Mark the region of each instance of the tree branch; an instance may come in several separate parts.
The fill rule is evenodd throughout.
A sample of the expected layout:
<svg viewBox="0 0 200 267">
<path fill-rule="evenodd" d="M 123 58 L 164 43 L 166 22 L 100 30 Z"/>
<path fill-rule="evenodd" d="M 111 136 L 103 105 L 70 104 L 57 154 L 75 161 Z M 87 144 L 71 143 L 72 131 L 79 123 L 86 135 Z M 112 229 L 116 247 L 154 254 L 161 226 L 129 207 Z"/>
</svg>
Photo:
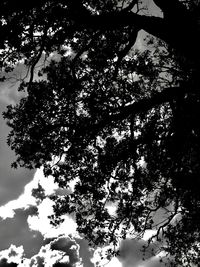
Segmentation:
<svg viewBox="0 0 200 267">
<path fill-rule="evenodd" d="M 131 115 L 135 115 L 141 112 L 147 111 L 152 108 L 161 104 L 175 100 L 177 97 L 182 96 L 186 93 L 186 88 L 180 87 L 170 87 L 165 89 L 161 92 L 158 92 L 152 95 L 152 97 L 148 98 L 144 98 L 134 103 L 117 110 L 116 112 L 110 115 L 108 115 L 106 119 L 101 119 L 103 120 L 96 125 L 98 125 L 102 127 L 104 124 L 104 126 L 109 123 L 125 119 Z"/>
<path fill-rule="evenodd" d="M 77 128 L 72 140 L 76 140 L 74 144 L 78 144 L 83 138 L 87 140 L 91 140 L 96 137 L 101 130 L 105 127 L 109 125 L 114 122 L 122 121 L 130 116 L 134 116 L 141 112 L 147 111 L 156 106 L 175 100 L 181 96 L 185 96 L 184 95 L 186 91 L 185 88 L 179 87 L 171 87 L 159 92 L 155 93 L 152 97 L 142 99 L 128 106 L 123 107 L 112 114 L 103 114 L 102 120 L 101 118 L 95 123 L 89 118 L 85 123 Z M 142 140 L 135 140 L 132 143 L 133 146 Z M 75 147 L 71 147 L 72 151 Z M 53 124 L 52 127 L 56 127 Z M 84 143 L 87 145 L 87 142 Z"/>
<path fill-rule="evenodd" d="M 136 27 L 138 31 L 142 29 L 151 34 L 163 40 L 169 45 L 174 48 L 188 58 L 196 61 L 198 57 L 199 53 L 199 49 L 200 43 L 196 37 L 199 31 L 198 28 L 198 23 L 191 19 L 191 14 L 186 10 L 184 6 L 177 1 L 173 4 L 172 0 L 170 0 L 170 4 L 161 5 L 159 0 L 155 2 L 161 6 L 162 6 L 165 17 L 164 18 L 152 16 L 140 15 L 133 12 L 124 12 L 123 10 L 120 12 L 113 12 L 101 14 L 100 15 L 84 14 L 73 18 L 76 26 L 78 24 L 80 29 L 83 28 L 89 28 L 106 30 L 109 29 L 115 29 L 121 27 L 131 26 Z M 195 43 L 190 41 L 195 38 Z"/>
</svg>

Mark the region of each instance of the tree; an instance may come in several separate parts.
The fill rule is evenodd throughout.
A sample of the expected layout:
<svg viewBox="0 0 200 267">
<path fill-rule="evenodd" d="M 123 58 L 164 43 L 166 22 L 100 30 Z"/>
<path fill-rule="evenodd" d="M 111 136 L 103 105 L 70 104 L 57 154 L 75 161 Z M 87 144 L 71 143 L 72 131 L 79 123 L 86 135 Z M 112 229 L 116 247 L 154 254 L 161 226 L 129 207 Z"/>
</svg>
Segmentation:
<svg viewBox="0 0 200 267">
<path fill-rule="evenodd" d="M 64 0 L 54 1 L 43 0 L 11 7 L 11 1 L 1 1 L 2 24 L 0 30 L 2 34 L 2 62 L 3 72 L 22 58 L 29 69 L 29 79 L 22 82 L 19 89 L 28 93 L 16 106 L 9 106 L 4 115 L 12 129 L 8 137 L 8 144 L 16 151 L 17 159 L 13 167 L 21 166 L 29 168 L 44 167 L 45 176 L 52 175 L 61 188 L 68 188 L 71 181 L 76 180 L 74 191 L 66 196 L 51 196 L 55 202 L 54 213 L 51 218 L 53 224 L 58 224 L 62 219 L 62 215 L 69 213 L 75 216 L 79 232 L 85 236 L 92 245 L 111 245 L 108 256 L 115 255 L 119 239 L 129 236 L 141 238 L 146 230 L 155 229 L 156 233 L 149 241 L 157 240 L 163 243 L 158 250 L 163 250 L 174 258 L 174 265 L 190 266 L 199 262 L 200 252 L 199 196 L 200 154 L 200 128 L 198 117 L 200 112 L 199 77 L 200 67 L 199 42 L 199 1 L 153 0 L 163 13 L 159 18 L 145 14 L 145 1 L 119 1 L 115 0 L 99 1 Z M 138 32 L 142 29 L 147 31 L 146 44 L 138 49 L 136 43 Z M 44 63 L 38 74 L 39 78 L 35 78 L 36 66 L 39 61 Z M 57 58 L 48 62 L 52 51 L 57 54 Z M 110 205 L 115 207 L 115 213 L 108 212 Z"/>
</svg>

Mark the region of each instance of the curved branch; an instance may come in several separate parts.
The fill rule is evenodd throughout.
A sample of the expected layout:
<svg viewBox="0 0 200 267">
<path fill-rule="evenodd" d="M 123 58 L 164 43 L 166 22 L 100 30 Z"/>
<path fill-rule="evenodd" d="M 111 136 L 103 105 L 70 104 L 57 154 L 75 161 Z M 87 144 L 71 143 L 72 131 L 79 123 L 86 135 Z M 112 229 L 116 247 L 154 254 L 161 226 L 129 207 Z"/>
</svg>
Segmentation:
<svg viewBox="0 0 200 267">
<path fill-rule="evenodd" d="M 125 119 L 131 115 L 135 115 L 141 112 L 147 111 L 156 106 L 175 100 L 186 93 L 186 88 L 182 87 L 168 87 L 170 88 L 165 88 L 162 92 L 158 92 L 152 95 L 152 97 L 148 98 L 144 98 L 134 103 L 117 110 L 116 112 L 110 115 L 109 115 L 101 121 L 97 123 L 96 127 L 100 128 L 104 127 L 111 122 L 114 122 Z"/>
<path fill-rule="evenodd" d="M 174 5 L 171 0 L 169 4 L 162 5 L 163 11 L 165 15 L 164 18 L 152 16 L 140 15 L 133 12 L 112 12 L 98 15 L 86 14 L 81 15 L 73 19 L 78 28 L 89 28 L 106 30 L 109 29 L 115 29 L 119 27 L 123 27 L 130 26 L 136 27 L 138 31 L 142 29 L 151 34 L 159 38 L 191 60 L 195 61 L 199 60 L 199 48 L 200 44 L 197 36 L 199 32 L 198 23 L 191 18 L 190 12 L 186 10 L 184 6 L 177 1 Z M 190 41 L 195 38 L 195 43 Z"/>
</svg>

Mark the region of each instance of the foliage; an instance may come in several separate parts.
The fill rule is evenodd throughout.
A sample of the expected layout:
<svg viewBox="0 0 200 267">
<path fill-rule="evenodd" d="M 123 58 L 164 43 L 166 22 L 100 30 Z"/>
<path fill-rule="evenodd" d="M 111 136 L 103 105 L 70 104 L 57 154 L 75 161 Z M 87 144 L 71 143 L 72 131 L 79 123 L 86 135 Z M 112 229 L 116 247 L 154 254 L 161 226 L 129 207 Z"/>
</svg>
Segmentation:
<svg viewBox="0 0 200 267">
<path fill-rule="evenodd" d="M 163 11 L 163 19 L 141 15 L 145 3 L 136 1 L 58 1 L 38 1 L 23 7 L 8 8 L 10 1 L 2 1 L 2 22 L 1 31 L 13 26 L 17 20 L 16 32 L 6 32 L 2 46 L 3 68 L 14 64 L 23 58 L 29 69 L 29 80 L 24 80 L 19 87 L 28 94 L 17 105 L 8 107 L 4 115 L 11 129 L 8 139 L 8 143 L 18 156 L 12 167 L 38 168 L 43 165 L 45 177 L 52 175 L 61 188 L 68 188 L 71 181 L 75 181 L 75 186 L 71 194 L 50 197 L 55 201 L 54 212 L 51 219 L 56 226 L 67 212 L 76 218 L 79 233 L 84 235 L 92 245 L 110 245 L 112 249 L 108 251 L 108 257 L 117 253 L 119 240 L 126 237 L 141 238 L 146 230 L 156 229 L 156 233 L 148 242 L 159 240 L 160 244 L 154 254 L 163 250 L 174 258 L 174 266 L 183 265 L 198 264 L 200 235 L 199 212 L 200 199 L 199 195 L 200 157 L 200 127 L 198 119 L 200 111 L 199 78 L 199 51 L 195 51 L 198 41 L 191 48 L 190 31 L 198 33 L 198 16 L 193 1 L 170 0 L 168 4 L 161 4 L 159 0 L 154 1 Z M 147 36 L 145 45 L 137 48 L 136 38 L 140 28 L 155 36 Z M 39 70 L 38 79 L 33 78 L 38 62 L 44 62 L 43 68 Z M 180 27 L 186 14 L 188 19 L 184 34 Z M 171 28 L 175 20 L 174 13 L 180 11 L 180 21 Z M 54 60 L 50 60 L 52 51 L 57 54 Z M 112 213 L 110 207 L 116 209 Z"/>
</svg>

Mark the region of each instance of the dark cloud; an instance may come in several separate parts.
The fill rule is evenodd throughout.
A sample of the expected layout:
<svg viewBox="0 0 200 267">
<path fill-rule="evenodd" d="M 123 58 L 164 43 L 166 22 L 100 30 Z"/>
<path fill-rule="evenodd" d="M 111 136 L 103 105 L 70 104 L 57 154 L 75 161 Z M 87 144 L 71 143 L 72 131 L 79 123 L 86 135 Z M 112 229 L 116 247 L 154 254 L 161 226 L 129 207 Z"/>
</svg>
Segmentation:
<svg viewBox="0 0 200 267">
<path fill-rule="evenodd" d="M 172 260 L 168 258 L 161 254 L 154 256 L 154 252 L 159 250 L 159 243 L 156 242 L 152 243 L 148 246 L 147 245 L 147 241 L 143 240 L 131 239 L 127 239 L 122 242 L 120 249 L 120 255 L 119 259 L 121 262 L 123 267 L 134 267 L 138 266 L 147 267 L 169 267 Z M 147 246 L 144 252 L 143 246 Z"/>
<path fill-rule="evenodd" d="M 37 255 L 34 255 L 30 260 L 29 267 L 36 266 L 42 267 L 45 266 L 53 266 L 51 267 L 58 266 L 72 267 L 76 266 L 76 263 L 80 263 L 81 261 L 80 257 L 79 256 L 79 246 L 76 242 L 75 240 L 70 237 L 68 237 L 60 236 L 60 237 L 53 239 L 49 239 L 45 241 L 44 242 L 43 245 Z"/>
<path fill-rule="evenodd" d="M 73 266 L 78 262 L 80 261 L 79 250 L 79 246 L 74 239 L 73 239 L 69 237 L 61 237 L 55 240 L 56 241 L 51 242 L 51 248 L 52 250 L 56 250 L 64 252 L 68 257 L 69 255 L 69 262 L 68 266 Z"/>
<path fill-rule="evenodd" d="M 75 239 L 77 243 L 78 243 L 80 247 L 79 252 L 80 258 L 82 258 L 83 263 L 84 267 L 94 267 L 94 263 L 91 262 L 91 258 L 93 257 L 93 253 L 91 249 L 89 248 L 87 240 L 83 239 Z"/>
<path fill-rule="evenodd" d="M 154 250 L 156 245 L 155 244 L 151 244 L 146 248 L 145 253 L 143 247 L 147 245 L 147 242 L 143 240 L 131 239 L 126 239 L 128 240 L 124 240 L 121 244 L 120 251 L 120 256 L 119 258 L 122 263 L 124 267 L 128 267 L 137 266 L 142 260 L 142 259 L 146 260 L 151 258 L 153 256 L 152 253 L 152 249 Z"/>
<path fill-rule="evenodd" d="M 34 257 L 32 260 L 31 258 L 30 267 L 34 266 L 41 267 L 45 267 L 44 260 L 45 260 L 44 257 L 38 256 Z"/>
<path fill-rule="evenodd" d="M 13 249 L 12 248 L 8 255 L 10 257 L 14 257 L 18 255 L 17 252 Z"/>
<path fill-rule="evenodd" d="M 0 260 L 0 267 L 15 267 L 19 265 L 15 263 L 8 263 L 6 258 L 4 258 Z"/>
<path fill-rule="evenodd" d="M 53 240 L 54 242 L 55 238 L 47 238 L 46 239 L 45 238 L 43 243 L 44 247 L 45 245 L 50 244 Z"/>
<path fill-rule="evenodd" d="M 0 251 L 9 248 L 11 244 L 13 244 L 17 246 L 23 245 L 25 251 L 25 255 L 26 257 L 30 257 L 38 253 L 42 244 L 43 244 L 43 236 L 38 232 L 34 231 L 30 231 L 27 221 L 27 219 L 29 215 L 33 215 L 37 213 L 37 208 L 35 207 L 31 207 L 25 210 L 22 209 L 16 210 L 15 216 L 12 218 L 8 218 L 4 220 L 0 221 Z"/>
<path fill-rule="evenodd" d="M 68 263 L 58 263 L 60 262 L 53 264 L 53 267 L 69 267 L 72 266 Z"/>
<path fill-rule="evenodd" d="M 172 266 L 171 263 L 171 261 L 169 259 L 163 258 L 156 256 L 155 256 L 151 258 L 147 261 L 142 262 L 141 265 L 143 267 L 168 267 Z"/>
</svg>

